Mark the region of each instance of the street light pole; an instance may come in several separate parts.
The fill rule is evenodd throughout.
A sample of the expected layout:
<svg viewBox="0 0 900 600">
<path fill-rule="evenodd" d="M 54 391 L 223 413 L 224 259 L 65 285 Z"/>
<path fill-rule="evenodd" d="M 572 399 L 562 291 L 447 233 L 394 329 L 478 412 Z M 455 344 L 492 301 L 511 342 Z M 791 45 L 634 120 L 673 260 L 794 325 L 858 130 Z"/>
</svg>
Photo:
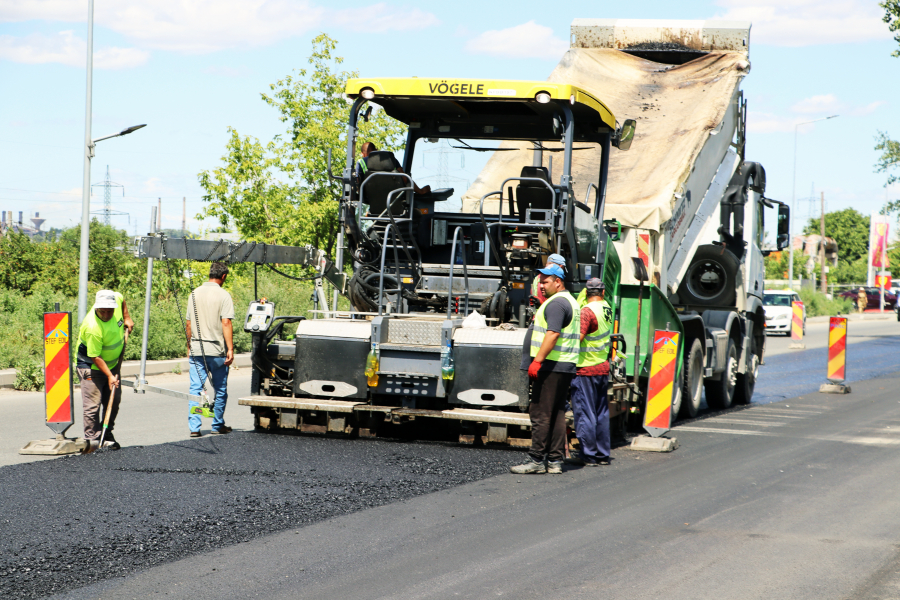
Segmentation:
<svg viewBox="0 0 900 600">
<path fill-rule="evenodd" d="M 87 44 L 87 63 L 85 133 L 82 216 L 80 246 L 78 309 L 78 323 L 82 322 L 86 313 L 88 269 L 89 234 L 90 214 L 90 174 L 93 146 L 91 142 L 92 96 L 92 58 L 93 36 L 93 0 L 89 0 Z"/>
<path fill-rule="evenodd" d="M 789 223 L 790 234 L 789 237 L 789 288 L 793 290 L 794 275 L 793 270 L 794 261 L 793 257 L 794 251 L 793 237 L 794 237 L 793 223 L 795 216 L 796 184 L 797 150 L 798 130 L 800 126 L 826 120 L 833 119 L 840 115 L 833 115 L 831 116 L 795 124 L 794 146 L 793 177 L 791 207 L 791 217 Z"/>
</svg>

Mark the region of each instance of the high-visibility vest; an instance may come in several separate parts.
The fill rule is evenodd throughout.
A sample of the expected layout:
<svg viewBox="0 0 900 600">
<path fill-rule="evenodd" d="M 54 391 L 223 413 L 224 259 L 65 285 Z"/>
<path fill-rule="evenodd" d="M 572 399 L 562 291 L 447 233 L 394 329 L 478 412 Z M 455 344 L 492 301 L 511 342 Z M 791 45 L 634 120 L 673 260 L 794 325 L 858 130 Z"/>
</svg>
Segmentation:
<svg viewBox="0 0 900 600">
<path fill-rule="evenodd" d="M 577 302 L 568 291 L 561 291 L 552 296 L 540 306 L 535 316 L 530 353 L 531 357 L 535 357 L 543 342 L 547 329 L 547 322 L 544 315 L 547 306 L 552 302 L 568 302 L 572 307 L 573 315 L 570 323 L 562 329 L 554 347 L 545 359 L 560 362 L 568 362 L 577 364 L 579 356 L 580 344 L 580 308 Z"/>
<path fill-rule="evenodd" d="M 577 367 L 583 367 L 595 366 L 603 363 L 608 359 L 610 347 L 610 323 L 606 316 L 607 312 L 610 310 L 608 304 L 602 300 L 588 303 L 584 309 L 591 310 L 597 318 L 598 328 L 595 332 L 586 334 L 581 343 Z"/>
</svg>

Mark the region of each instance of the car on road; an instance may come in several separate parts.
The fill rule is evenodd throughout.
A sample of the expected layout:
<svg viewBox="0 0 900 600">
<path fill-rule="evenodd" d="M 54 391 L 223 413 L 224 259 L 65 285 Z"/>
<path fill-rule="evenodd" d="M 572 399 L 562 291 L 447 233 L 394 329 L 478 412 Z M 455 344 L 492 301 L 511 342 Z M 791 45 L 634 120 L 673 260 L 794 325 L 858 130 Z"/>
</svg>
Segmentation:
<svg viewBox="0 0 900 600">
<path fill-rule="evenodd" d="M 880 288 L 874 287 L 865 287 L 867 298 L 867 309 L 877 309 L 880 305 Z M 897 294 L 886 289 L 884 293 L 885 304 L 885 308 L 891 309 L 897 304 Z M 856 303 L 859 288 L 852 288 L 837 295 L 840 297 L 849 299 Z"/>
<path fill-rule="evenodd" d="M 801 302 L 803 314 L 803 332 L 806 333 L 806 307 L 802 303 L 798 293 L 788 290 L 764 290 L 763 297 L 763 306 L 765 314 L 767 334 L 778 333 L 790 335 L 792 318 L 792 302 Z"/>
</svg>

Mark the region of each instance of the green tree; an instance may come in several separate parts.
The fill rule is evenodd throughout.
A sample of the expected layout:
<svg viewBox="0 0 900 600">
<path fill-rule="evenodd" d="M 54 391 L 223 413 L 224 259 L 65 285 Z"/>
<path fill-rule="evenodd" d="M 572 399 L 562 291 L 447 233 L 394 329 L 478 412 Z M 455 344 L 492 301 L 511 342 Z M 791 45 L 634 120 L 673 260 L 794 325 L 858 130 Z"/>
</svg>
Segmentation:
<svg viewBox="0 0 900 600">
<path fill-rule="evenodd" d="M 900 180 L 898 175 L 888 172 L 900 167 L 900 142 L 890 139 L 886 132 L 879 131 L 876 137 L 877 142 L 875 149 L 882 152 L 876 164 L 876 172 L 881 173 L 889 173 L 885 186 L 890 185 Z M 900 201 L 895 200 L 893 210 L 900 208 Z"/>
<path fill-rule="evenodd" d="M 825 213 L 825 236 L 837 239 L 839 259 L 852 263 L 860 258 L 866 258 L 868 254 L 868 245 L 870 218 L 851 208 L 847 208 L 840 211 Z M 818 218 L 811 218 L 804 229 L 803 235 L 820 234 L 820 222 Z"/>
<path fill-rule="evenodd" d="M 885 0 L 879 3 L 879 6 L 885 10 L 885 14 L 882 20 L 887 24 L 890 31 L 896 33 L 894 39 L 900 46 L 900 0 Z M 893 51 L 892 56 L 896 57 L 900 57 L 900 49 Z"/>
<path fill-rule="evenodd" d="M 357 77 L 358 73 L 338 70 L 344 59 L 333 55 L 337 42 L 324 33 L 314 39 L 309 69 L 299 69 L 297 77 L 289 76 L 271 85 L 271 95 L 262 94 L 263 101 L 277 110 L 287 130 L 264 146 L 255 138 L 241 135 L 231 127 L 222 167 L 199 173 L 199 181 L 205 192 L 203 217 L 215 217 L 225 226 L 234 225 L 244 240 L 292 245 L 311 244 L 333 255 L 338 225 L 337 206 L 342 192 L 340 182 L 329 178 L 327 172 L 327 150 L 331 150 L 334 169 L 341 173 L 346 161 L 346 130 L 350 104 L 343 94 L 347 79 Z M 382 110 L 374 112 L 367 122 L 359 122 L 359 140 L 373 141 L 379 148 L 394 151 L 401 150 L 405 134 L 405 126 L 391 118 Z"/>
</svg>

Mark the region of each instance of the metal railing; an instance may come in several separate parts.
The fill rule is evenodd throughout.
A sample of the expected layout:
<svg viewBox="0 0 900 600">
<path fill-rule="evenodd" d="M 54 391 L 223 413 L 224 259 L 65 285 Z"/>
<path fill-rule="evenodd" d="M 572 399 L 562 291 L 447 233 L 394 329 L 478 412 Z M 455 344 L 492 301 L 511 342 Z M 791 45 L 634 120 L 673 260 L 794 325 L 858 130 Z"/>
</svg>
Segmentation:
<svg viewBox="0 0 900 600">
<path fill-rule="evenodd" d="M 451 315 L 453 288 L 454 269 L 457 249 L 457 236 L 462 232 L 462 227 L 458 226 L 454 231 L 453 240 L 453 244 L 451 252 L 449 272 L 448 293 L 447 318 L 450 319 Z M 469 310 L 469 282 L 468 278 L 466 253 L 464 249 L 462 253 L 463 261 L 465 288 L 465 305 L 464 314 L 468 316 Z"/>
<path fill-rule="evenodd" d="M 382 252 L 380 265 L 379 280 L 378 312 L 378 316 L 383 316 L 384 300 L 384 292 L 386 291 L 390 293 L 397 292 L 398 305 L 402 305 L 402 277 L 399 266 L 399 257 L 396 243 L 393 247 L 397 289 L 384 290 L 385 261 L 387 249 L 387 238 L 390 233 L 396 238 L 395 224 L 391 223 L 387 226 L 382 246 Z"/>
</svg>

